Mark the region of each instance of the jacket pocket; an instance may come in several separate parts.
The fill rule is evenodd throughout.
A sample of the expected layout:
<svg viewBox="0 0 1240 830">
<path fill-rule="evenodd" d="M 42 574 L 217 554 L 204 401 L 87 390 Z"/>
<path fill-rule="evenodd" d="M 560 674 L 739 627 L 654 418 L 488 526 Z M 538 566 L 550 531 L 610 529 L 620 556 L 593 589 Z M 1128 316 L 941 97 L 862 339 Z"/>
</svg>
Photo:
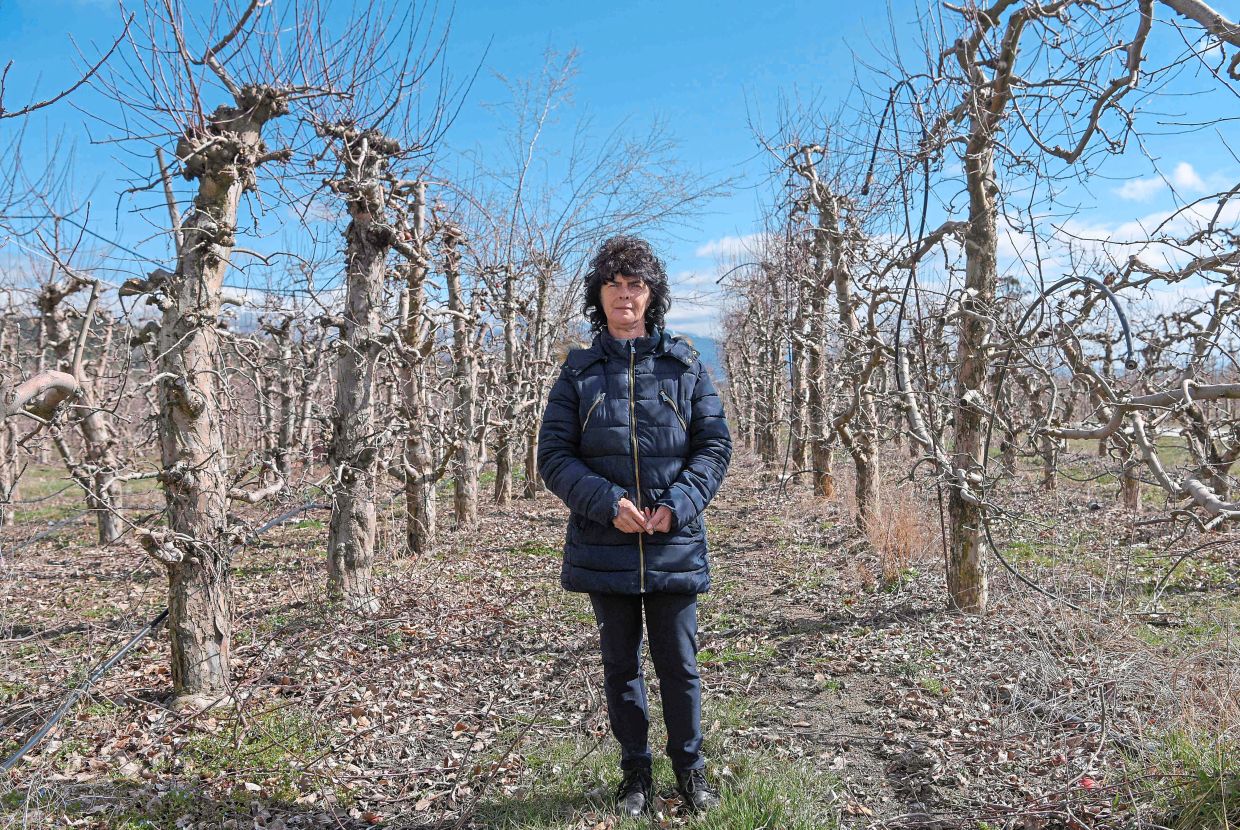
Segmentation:
<svg viewBox="0 0 1240 830">
<path fill-rule="evenodd" d="M 604 400 L 606 396 L 606 391 L 600 391 L 596 396 L 588 409 L 582 422 L 581 429 L 584 432 L 589 422 L 591 417 L 597 408 Z"/>
<path fill-rule="evenodd" d="M 683 429 L 687 432 L 688 430 L 687 424 L 684 418 L 681 414 L 675 402 L 665 390 L 661 389 L 659 393 L 660 397 L 667 405 L 671 407 L 673 413 Z"/>
</svg>

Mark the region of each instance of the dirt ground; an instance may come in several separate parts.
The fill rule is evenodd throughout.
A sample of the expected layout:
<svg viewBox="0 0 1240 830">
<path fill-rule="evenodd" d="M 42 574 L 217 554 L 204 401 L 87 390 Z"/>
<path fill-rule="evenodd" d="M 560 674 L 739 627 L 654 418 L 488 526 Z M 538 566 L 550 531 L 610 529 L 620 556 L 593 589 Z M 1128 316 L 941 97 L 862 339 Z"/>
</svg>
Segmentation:
<svg viewBox="0 0 1240 830">
<path fill-rule="evenodd" d="M 889 481 L 875 530 L 863 537 L 851 524 L 845 473 L 837 500 L 816 500 L 802 484 L 781 486 L 752 459 L 740 457 L 707 515 L 715 589 L 699 600 L 708 770 L 724 786 L 725 807 L 705 817 L 684 816 L 661 761 L 658 812 L 639 822 L 617 822 L 606 804 L 619 776 L 604 709 L 595 632 L 587 598 L 560 591 L 558 556 L 567 511 L 550 495 L 485 512 L 478 528 L 445 532 L 439 554 L 417 560 L 393 558 L 403 534 L 395 512 L 382 520 L 379 570 L 383 611 L 373 619 L 354 618 L 327 600 L 324 558 L 326 512 L 313 510 L 265 534 L 235 557 L 234 708 L 183 716 L 170 712 L 167 632 L 145 640 L 86 694 L 53 733 L 0 782 L 0 826 L 109 828 L 320 827 L 553 828 L 674 827 L 727 828 L 973 828 L 1210 827 L 1210 812 L 1192 812 L 1232 786 L 1239 805 L 1240 545 L 1227 531 L 1204 536 L 1170 523 L 1142 524 L 1166 512 L 1161 504 L 1135 516 L 1121 509 L 1105 479 L 1073 485 L 1070 494 L 1045 495 L 1023 479 L 1009 482 L 992 532 L 1006 559 L 1035 589 L 994 562 L 987 615 L 965 616 L 948 610 L 934 487 Z M 86 516 L 28 542 L 55 514 L 48 501 L 24 523 L 5 530 L 0 592 L 0 755 L 6 757 L 91 671 L 164 607 L 164 574 L 136 551 L 93 548 Z M 72 493 L 63 495 L 63 512 L 73 515 Z"/>
</svg>

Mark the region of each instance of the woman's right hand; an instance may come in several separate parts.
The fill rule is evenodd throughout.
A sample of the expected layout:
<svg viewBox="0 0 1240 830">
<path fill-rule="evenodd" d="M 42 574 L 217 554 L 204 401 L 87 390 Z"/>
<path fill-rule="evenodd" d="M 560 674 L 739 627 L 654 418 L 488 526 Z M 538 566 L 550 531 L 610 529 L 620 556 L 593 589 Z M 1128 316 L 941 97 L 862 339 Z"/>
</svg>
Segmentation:
<svg viewBox="0 0 1240 830">
<path fill-rule="evenodd" d="M 646 517 L 637 508 L 633 502 L 626 498 L 621 498 L 618 503 L 618 511 L 616 516 L 613 520 L 613 525 L 622 532 L 629 533 L 645 533 L 648 529 Z"/>
</svg>

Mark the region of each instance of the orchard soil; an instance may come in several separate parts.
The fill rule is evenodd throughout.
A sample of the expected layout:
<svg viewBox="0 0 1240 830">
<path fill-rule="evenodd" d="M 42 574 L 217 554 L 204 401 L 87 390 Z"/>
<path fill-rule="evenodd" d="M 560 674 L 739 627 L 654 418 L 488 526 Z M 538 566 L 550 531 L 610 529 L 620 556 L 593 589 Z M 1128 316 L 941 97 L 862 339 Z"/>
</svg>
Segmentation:
<svg viewBox="0 0 1240 830">
<path fill-rule="evenodd" d="M 994 535 L 1009 564 L 1054 597 L 1037 592 L 993 562 L 989 610 L 983 617 L 957 614 L 946 606 L 937 499 L 933 484 L 888 481 L 876 529 L 863 536 L 852 525 L 848 498 L 817 499 L 802 482 L 785 484 L 751 458 L 739 457 L 708 515 L 715 589 L 700 599 L 700 649 L 710 774 L 724 788 L 725 808 L 704 818 L 685 815 L 661 761 L 655 813 L 637 822 L 618 822 L 607 803 L 619 775 L 603 702 L 595 631 L 587 599 L 558 588 L 559 552 L 567 512 L 551 494 L 485 510 L 477 528 L 445 530 L 436 556 L 400 558 L 401 518 L 394 508 L 384 517 L 379 570 L 382 612 L 369 620 L 349 615 L 325 595 L 325 511 L 311 511 L 267 533 L 235 555 L 234 700 L 214 710 L 181 714 L 169 708 L 169 637 L 161 629 L 91 689 L 50 736 L 0 782 L 0 826 L 111 828 L 603 828 L 624 827 L 1063 828 L 1192 826 L 1187 780 L 1210 771 L 1187 758 L 1185 747 L 1215 747 L 1221 794 L 1235 781 L 1240 698 L 1240 547 L 1226 530 L 1204 535 L 1172 523 L 1141 523 L 1168 514 L 1162 503 L 1134 515 L 1118 505 L 1113 481 L 1064 482 L 1058 495 L 1039 492 L 1032 472 L 1005 483 Z M 5 529 L 0 587 L 0 755 L 7 756 L 95 666 L 164 607 L 164 572 L 131 547 L 96 548 L 86 516 L 27 544 L 49 518 L 41 516 Z M 656 684 L 652 682 L 655 754 L 661 749 Z M 60 497 L 65 516 L 77 509 L 69 491 Z M 440 515 L 450 521 L 449 492 Z M 851 486 L 841 468 L 839 492 Z"/>
</svg>

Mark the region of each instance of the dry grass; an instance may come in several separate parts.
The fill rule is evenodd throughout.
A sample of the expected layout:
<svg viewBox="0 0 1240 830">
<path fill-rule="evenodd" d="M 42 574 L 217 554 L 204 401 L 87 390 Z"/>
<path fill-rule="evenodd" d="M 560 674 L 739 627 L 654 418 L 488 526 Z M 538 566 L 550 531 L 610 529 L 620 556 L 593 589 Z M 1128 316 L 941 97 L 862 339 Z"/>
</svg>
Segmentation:
<svg viewBox="0 0 1240 830">
<path fill-rule="evenodd" d="M 933 557 L 933 550 L 938 541 L 938 533 L 934 518 L 929 514 L 924 500 L 909 488 L 896 486 L 887 488 L 881 495 L 875 520 L 868 523 L 866 534 L 873 549 L 878 555 L 882 582 L 887 585 L 897 582 L 912 567 Z"/>
</svg>

